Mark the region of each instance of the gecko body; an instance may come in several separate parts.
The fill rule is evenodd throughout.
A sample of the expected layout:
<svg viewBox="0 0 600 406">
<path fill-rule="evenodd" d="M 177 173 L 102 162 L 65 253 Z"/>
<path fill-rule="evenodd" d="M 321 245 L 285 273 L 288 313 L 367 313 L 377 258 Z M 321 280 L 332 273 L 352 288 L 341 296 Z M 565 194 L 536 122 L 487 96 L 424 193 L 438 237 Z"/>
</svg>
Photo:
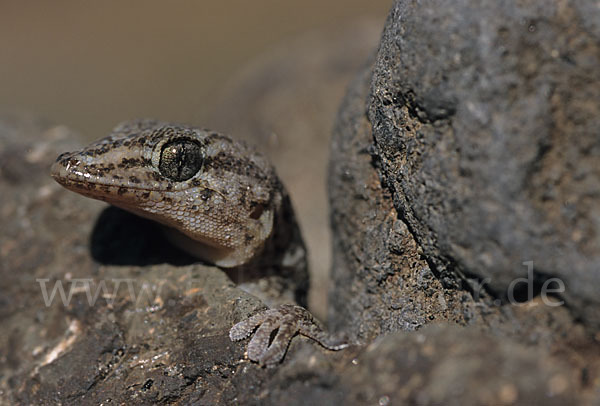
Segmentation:
<svg viewBox="0 0 600 406">
<path fill-rule="evenodd" d="M 85 196 L 101 200 L 162 224 L 170 241 L 194 256 L 223 268 L 238 269 L 240 287 L 258 296 L 266 303 L 274 307 L 237 324 L 230 330 L 230 338 L 236 341 L 246 338 L 256 331 L 248 346 L 248 357 L 262 365 L 273 366 L 281 361 L 293 336 L 299 333 L 314 339 L 326 348 L 337 350 L 346 346 L 326 334 L 306 309 L 298 305 L 305 305 L 308 282 L 306 252 L 288 194 L 267 159 L 246 145 L 214 131 L 152 120 L 135 120 L 118 125 L 110 135 L 78 151 L 62 153 L 51 168 L 51 176 L 64 187 Z"/>
</svg>

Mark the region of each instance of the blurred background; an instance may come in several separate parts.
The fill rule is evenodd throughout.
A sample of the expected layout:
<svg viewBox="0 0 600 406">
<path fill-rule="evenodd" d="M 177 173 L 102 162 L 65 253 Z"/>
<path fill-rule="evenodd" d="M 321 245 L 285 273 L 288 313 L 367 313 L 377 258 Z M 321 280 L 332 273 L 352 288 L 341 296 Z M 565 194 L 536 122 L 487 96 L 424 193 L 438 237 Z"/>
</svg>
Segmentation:
<svg viewBox="0 0 600 406">
<path fill-rule="evenodd" d="M 119 121 L 139 117 L 155 117 L 190 123 L 201 123 L 212 111 L 212 104 L 222 87 L 240 68 L 258 55 L 303 33 L 335 29 L 370 17 L 382 23 L 391 4 L 389 0 L 308 0 L 300 1 L 258 0 L 251 2 L 235 0 L 225 2 L 216 0 L 167 2 L 154 0 L 81 2 L 83 1 L 3 1 L 0 6 L 0 108 L 27 110 L 68 126 L 91 138 L 101 137 Z"/>
<path fill-rule="evenodd" d="M 22 2 L 4 1 L 0 3 L 0 113 L 27 112 L 56 124 L 67 126 L 81 135 L 82 144 L 107 135 L 116 124 L 124 120 L 147 117 L 208 127 L 249 140 L 271 157 L 292 196 L 310 252 L 312 275 L 311 307 L 321 319 L 325 316 L 330 247 L 326 195 L 326 173 L 330 133 L 339 104 L 350 81 L 375 51 L 391 0 L 311 0 L 284 2 L 279 0 L 231 1 L 161 1 L 153 0 L 84 2 L 55 0 Z"/>
</svg>

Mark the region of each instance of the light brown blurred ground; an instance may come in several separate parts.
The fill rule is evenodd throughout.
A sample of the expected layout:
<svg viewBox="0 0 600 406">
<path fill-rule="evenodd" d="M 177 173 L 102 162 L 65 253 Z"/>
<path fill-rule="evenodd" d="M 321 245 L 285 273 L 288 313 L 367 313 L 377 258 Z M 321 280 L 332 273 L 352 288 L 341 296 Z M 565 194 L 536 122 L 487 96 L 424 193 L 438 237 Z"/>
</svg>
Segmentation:
<svg viewBox="0 0 600 406">
<path fill-rule="evenodd" d="M 312 275 L 311 308 L 321 319 L 325 315 L 330 249 L 325 184 L 330 130 L 347 83 L 374 49 L 390 4 L 389 0 L 348 0 L 288 2 L 261 0 L 250 3 L 239 1 L 137 1 L 123 2 L 112 1 L 94 2 L 66 1 L 3 2 L 0 7 L 0 111 L 27 111 L 76 130 L 87 140 L 103 137 L 118 122 L 133 118 L 149 117 L 211 127 L 251 141 L 270 156 L 291 193 L 309 249 Z"/>
</svg>

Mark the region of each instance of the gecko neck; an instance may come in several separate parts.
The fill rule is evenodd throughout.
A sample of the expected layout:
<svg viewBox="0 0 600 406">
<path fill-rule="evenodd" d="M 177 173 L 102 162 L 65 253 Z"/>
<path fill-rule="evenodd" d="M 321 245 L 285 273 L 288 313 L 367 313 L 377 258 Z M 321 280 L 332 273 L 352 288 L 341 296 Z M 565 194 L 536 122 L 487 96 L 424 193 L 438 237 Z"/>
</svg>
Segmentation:
<svg viewBox="0 0 600 406">
<path fill-rule="evenodd" d="M 282 203 L 274 218 L 273 233 L 266 242 L 262 252 L 249 262 L 240 266 L 228 269 L 223 269 L 240 288 L 258 297 L 269 306 L 287 303 L 296 303 L 302 306 L 306 306 L 309 281 L 307 253 L 289 196 L 284 191 L 282 197 Z"/>
<path fill-rule="evenodd" d="M 206 246 L 175 229 L 167 226 L 163 227 L 166 238 L 174 245 L 180 248 L 192 256 L 220 267 L 229 277 L 235 283 L 248 292 L 261 298 L 264 302 L 272 305 L 276 304 L 294 302 L 306 306 L 309 283 L 307 253 L 289 196 L 283 191 L 281 204 L 274 217 L 273 232 L 264 245 L 263 249 L 249 261 L 239 265 L 238 261 L 231 256 L 232 251 L 226 248 L 219 249 L 211 246 Z"/>
</svg>

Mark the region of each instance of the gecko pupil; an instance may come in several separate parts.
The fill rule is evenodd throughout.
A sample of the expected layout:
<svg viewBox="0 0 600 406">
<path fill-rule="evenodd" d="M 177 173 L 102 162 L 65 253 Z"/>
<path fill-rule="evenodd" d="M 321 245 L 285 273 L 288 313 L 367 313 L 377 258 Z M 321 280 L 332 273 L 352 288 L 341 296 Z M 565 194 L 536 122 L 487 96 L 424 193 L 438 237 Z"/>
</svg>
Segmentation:
<svg viewBox="0 0 600 406">
<path fill-rule="evenodd" d="M 159 166 L 159 170 L 162 175 L 170 179 L 177 181 L 184 181 L 193 177 L 202 167 L 203 159 L 202 148 L 197 142 L 186 139 L 180 139 L 165 144 L 161 151 Z"/>
</svg>

